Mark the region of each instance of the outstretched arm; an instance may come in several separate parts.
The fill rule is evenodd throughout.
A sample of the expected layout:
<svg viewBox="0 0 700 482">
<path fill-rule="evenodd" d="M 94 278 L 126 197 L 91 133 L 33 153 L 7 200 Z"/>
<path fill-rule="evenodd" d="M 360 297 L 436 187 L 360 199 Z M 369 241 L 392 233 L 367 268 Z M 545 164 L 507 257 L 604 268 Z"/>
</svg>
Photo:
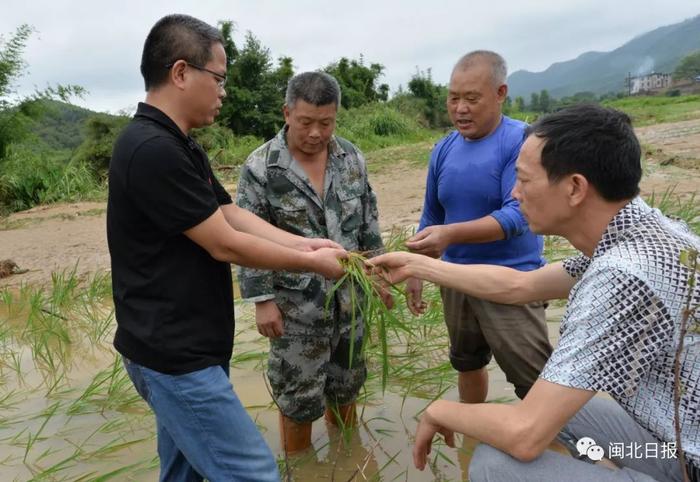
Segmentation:
<svg viewBox="0 0 700 482">
<path fill-rule="evenodd" d="M 576 280 L 567 273 L 561 262 L 550 264 L 536 270 L 526 272 L 494 265 L 465 265 L 455 264 L 412 253 L 392 252 L 373 258 L 370 263 L 376 267 L 375 271 L 382 272 L 389 282 L 397 283 L 411 277 L 433 282 L 442 286 L 452 288 L 473 296 L 504 304 L 523 304 L 534 301 L 567 298 Z"/>
<path fill-rule="evenodd" d="M 337 259 L 346 256 L 345 250 L 332 248 L 322 248 L 312 252 L 302 252 L 244 232 L 237 231 L 228 224 L 220 208 L 208 218 L 196 226 L 185 231 L 185 235 L 204 249 L 215 259 L 254 268 L 288 270 L 293 271 L 314 271 L 328 278 L 338 279 L 345 272 Z"/>
<path fill-rule="evenodd" d="M 239 231 L 260 237 L 288 247 L 304 251 L 309 251 L 323 247 L 342 248 L 339 244 L 327 239 L 313 238 L 305 238 L 285 231 L 274 226 L 255 214 L 234 204 L 229 204 L 221 207 L 223 213 L 226 220 L 230 226 Z"/>
</svg>

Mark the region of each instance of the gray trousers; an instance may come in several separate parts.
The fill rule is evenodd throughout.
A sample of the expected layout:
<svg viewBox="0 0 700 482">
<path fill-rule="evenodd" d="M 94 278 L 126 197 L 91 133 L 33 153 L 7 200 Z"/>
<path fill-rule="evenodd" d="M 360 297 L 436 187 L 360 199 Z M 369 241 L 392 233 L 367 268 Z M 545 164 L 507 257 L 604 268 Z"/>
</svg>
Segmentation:
<svg viewBox="0 0 700 482">
<path fill-rule="evenodd" d="M 607 467 L 548 450 L 535 460 L 529 463 L 521 462 L 486 444 L 481 444 L 475 449 L 469 468 L 469 478 L 471 482 L 542 481 L 622 482 L 681 481 L 682 477 L 678 459 L 661 458 L 661 443 L 632 419 L 618 404 L 611 400 L 595 397 L 584 406 L 570 421 L 562 431 L 560 439 L 569 446 L 584 437 L 591 437 L 599 447 L 604 447 L 607 456 L 609 444 L 620 443 L 639 443 L 644 448 L 646 443 L 659 444 L 659 458 L 614 458 L 613 462 L 619 466 L 620 470 L 614 470 Z"/>
</svg>

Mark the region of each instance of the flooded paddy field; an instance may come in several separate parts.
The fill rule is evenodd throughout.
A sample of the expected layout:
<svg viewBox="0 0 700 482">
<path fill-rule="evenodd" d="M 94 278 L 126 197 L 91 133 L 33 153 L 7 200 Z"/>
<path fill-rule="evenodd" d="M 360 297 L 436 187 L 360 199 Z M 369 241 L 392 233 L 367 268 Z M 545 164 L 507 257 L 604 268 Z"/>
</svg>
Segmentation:
<svg viewBox="0 0 700 482">
<path fill-rule="evenodd" d="M 0 299 L 0 480 L 95 481 L 115 480 L 156 481 L 158 473 L 154 417 L 135 391 L 112 344 L 114 321 L 109 274 L 103 271 L 78 276 L 73 269 L 53 274 L 51 284 L 1 288 Z M 435 398 L 457 399 L 456 378 L 448 361 L 447 340 L 437 288 L 426 289 L 431 308 L 422 317 L 414 318 L 398 303 L 402 319 L 412 327 L 412 333 L 390 332 L 390 368 L 386 391 L 382 393 L 380 347 L 371 342 L 367 349 L 370 377 L 358 403 L 359 425 L 354 430 L 341 430 L 320 420 L 313 425 L 313 451 L 285 459 L 280 446 L 276 408 L 271 398 L 265 376 L 268 341 L 256 331 L 252 306 L 236 302 L 236 337 L 230 375 L 234 388 L 277 457 L 283 480 L 377 480 L 444 481 L 465 479 L 474 441 L 459 438 L 456 450 L 438 443 L 434 445 L 430 466 L 422 473 L 413 468 L 411 453 L 413 436 L 420 413 Z M 513 391 L 496 365 L 491 363 L 489 400 L 503 404 L 515 399 Z M 556 340 L 562 307 L 549 308 L 550 334 Z"/>
</svg>

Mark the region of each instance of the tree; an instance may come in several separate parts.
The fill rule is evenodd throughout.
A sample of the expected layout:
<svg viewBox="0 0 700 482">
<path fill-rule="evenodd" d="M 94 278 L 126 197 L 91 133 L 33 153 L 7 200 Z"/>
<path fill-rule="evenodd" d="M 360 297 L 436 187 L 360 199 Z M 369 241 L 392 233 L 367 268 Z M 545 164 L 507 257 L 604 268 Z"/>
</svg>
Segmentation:
<svg viewBox="0 0 700 482">
<path fill-rule="evenodd" d="M 506 97 L 503 104 L 503 110 L 506 114 L 512 111 L 513 106 L 513 102 L 510 96 L 506 96 Z"/>
<path fill-rule="evenodd" d="M 571 96 L 567 96 L 560 99 L 556 102 L 556 108 L 559 109 L 583 103 L 598 103 L 599 101 L 598 97 L 595 93 L 588 91 L 584 91 L 580 92 L 576 92 Z M 603 100 L 602 98 L 599 100 Z"/>
<path fill-rule="evenodd" d="M 252 135 L 268 139 L 274 136 L 284 124 L 281 108 L 284 102 L 284 94 L 288 80 L 293 74 L 292 60 L 289 56 L 280 58 L 278 67 L 274 69 L 269 50 L 250 32 L 247 32 L 243 48 L 238 51 L 230 38 L 231 30 L 222 30 L 225 45 L 233 46 L 234 56 L 228 70 L 227 95 L 224 99 L 220 115 L 220 122 L 230 128 L 238 135 Z"/>
<path fill-rule="evenodd" d="M 75 194 L 76 183 L 82 186 L 93 184 L 92 179 L 81 178 L 86 183 L 74 182 L 80 169 L 67 170 L 64 159 L 60 159 L 52 152 L 47 152 L 41 142 L 20 142 L 30 135 L 30 123 L 42 116 L 49 109 L 47 99 L 60 99 L 66 102 L 71 96 L 80 95 L 85 91 L 81 87 L 72 85 L 48 87 L 29 96 L 21 97 L 15 95 L 14 82 L 22 76 L 26 64 L 22 57 L 26 43 L 34 30 L 30 25 L 22 24 L 7 41 L 0 35 L 0 211 L 25 209 L 37 203 L 56 199 L 65 193 Z M 67 187 L 70 183 L 70 187 L 61 191 L 57 186 Z"/>
<path fill-rule="evenodd" d="M 8 97 L 13 93 L 13 83 L 22 73 L 25 67 L 22 57 L 23 51 L 27 41 L 33 30 L 29 25 L 24 24 L 17 28 L 13 36 L 6 42 L 0 36 L 0 161 L 5 157 L 9 144 L 23 135 L 24 115 L 16 109 L 12 109 L 13 105 Z"/>
<path fill-rule="evenodd" d="M 430 127 L 445 127 L 451 125 L 447 116 L 446 102 L 447 94 L 447 89 L 443 86 L 435 83 L 432 78 L 431 68 L 423 72 L 418 69 L 407 85 L 410 93 L 421 102 L 423 114 L 427 122 Z"/>
<path fill-rule="evenodd" d="M 539 95 L 535 92 L 534 91 L 531 95 L 531 99 L 529 107 L 529 110 L 536 112 L 540 112 L 540 104 Z"/>
<path fill-rule="evenodd" d="M 86 91 L 81 87 L 74 85 L 48 87 L 42 91 L 36 91 L 33 95 L 22 98 L 10 99 L 11 95 L 15 93 L 13 83 L 24 73 L 25 63 L 22 57 L 26 43 L 34 30 L 31 26 L 24 24 L 18 27 L 13 35 L 6 41 L 0 35 L 0 161 L 6 156 L 8 147 L 14 142 L 21 140 L 27 133 L 26 125 L 30 119 L 40 117 L 43 113 L 46 105 L 40 100 L 55 99 L 67 101 L 74 96 L 80 96 Z"/>
<path fill-rule="evenodd" d="M 690 54 L 683 58 L 673 73 L 674 80 L 687 79 L 693 79 L 700 75 L 700 49 Z"/>
<path fill-rule="evenodd" d="M 103 114 L 97 114 L 88 118 L 85 124 L 85 138 L 82 144 L 78 148 L 73 160 L 88 165 L 99 178 L 105 178 L 111 159 L 113 146 L 118 136 L 129 121 L 129 117 L 125 116 L 115 116 Z"/>
<path fill-rule="evenodd" d="M 516 111 L 520 112 L 524 112 L 525 110 L 525 102 L 523 97 L 518 95 L 515 99 L 515 107 Z"/>
<path fill-rule="evenodd" d="M 234 41 L 233 41 L 232 37 L 234 29 L 232 21 L 220 21 L 218 25 L 222 36 L 224 40 L 223 44 L 227 59 L 227 67 L 230 67 L 233 62 L 238 55 L 238 51 Z"/>
<path fill-rule="evenodd" d="M 377 81 L 383 74 L 384 67 L 381 64 L 373 63 L 368 67 L 364 65 L 364 59 L 361 55 L 359 60 L 351 60 L 343 57 L 337 62 L 329 65 L 323 70 L 327 73 L 333 76 L 338 82 L 341 88 L 341 105 L 346 108 L 358 107 L 365 104 L 387 99 L 389 87 L 385 84 L 377 85 Z"/>
<path fill-rule="evenodd" d="M 545 113 L 550 112 L 551 108 L 551 100 L 549 94 L 547 90 L 543 89 L 540 93 L 539 98 L 539 105 L 540 111 Z"/>
</svg>

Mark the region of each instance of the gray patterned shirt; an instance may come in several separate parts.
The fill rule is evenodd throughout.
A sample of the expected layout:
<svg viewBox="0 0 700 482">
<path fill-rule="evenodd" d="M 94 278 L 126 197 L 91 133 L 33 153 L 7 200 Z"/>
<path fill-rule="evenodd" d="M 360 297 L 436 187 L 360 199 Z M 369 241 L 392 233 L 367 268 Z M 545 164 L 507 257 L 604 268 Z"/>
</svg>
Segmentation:
<svg viewBox="0 0 700 482">
<path fill-rule="evenodd" d="M 642 426 L 662 442 L 676 442 L 673 421 L 674 361 L 679 341 L 680 324 L 688 295 L 690 270 L 681 263 L 679 257 L 683 250 L 700 249 L 700 240 L 683 225 L 670 220 L 637 197 L 624 207 L 611 221 L 591 257 L 579 256 L 565 261 L 564 266 L 568 273 L 578 280 L 571 292 L 561 327 L 561 339 L 541 375 L 544 380 L 574 388 L 607 392 Z M 699 466 L 700 459 L 700 333 L 689 331 L 684 338 L 680 377 L 682 392 L 680 411 L 682 445 L 687 457 Z M 700 303 L 700 290 L 696 272 L 691 305 L 697 308 Z"/>
</svg>

